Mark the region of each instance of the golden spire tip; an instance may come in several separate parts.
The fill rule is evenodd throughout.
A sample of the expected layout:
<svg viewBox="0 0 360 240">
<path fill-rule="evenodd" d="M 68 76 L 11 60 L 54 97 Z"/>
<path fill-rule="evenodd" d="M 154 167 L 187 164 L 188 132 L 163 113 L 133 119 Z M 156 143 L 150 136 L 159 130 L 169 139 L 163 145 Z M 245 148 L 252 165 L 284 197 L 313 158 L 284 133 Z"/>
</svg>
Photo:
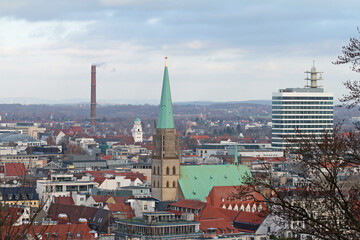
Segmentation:
<svg viewBox="0 0 360 240">
<path fill-rule="evenodd" d="M 169 66 L 167 64 L 167 58 L 169 57 L 165 56 L 165 67 Z"/>
</svg>

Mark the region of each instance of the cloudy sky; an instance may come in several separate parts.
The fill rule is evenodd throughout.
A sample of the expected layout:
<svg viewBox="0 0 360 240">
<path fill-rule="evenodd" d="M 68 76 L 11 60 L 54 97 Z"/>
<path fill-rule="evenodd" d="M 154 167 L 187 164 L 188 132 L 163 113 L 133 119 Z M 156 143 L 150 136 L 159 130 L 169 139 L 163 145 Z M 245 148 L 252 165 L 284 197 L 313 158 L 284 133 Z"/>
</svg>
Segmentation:
<svg viewBox="0 0 360 240">
<path fill-rule="evenodd" d="M 52 0 L 0 0 L 0 97 L 3 102 L 11 98 L 24 98 L 23 102 L 30 103 L 34 98 L 51 100 L 90 99 L 90 64 L 103 64 L 98 68 L 97 83 L 97 95 L 99 101 L 121 100 L 141 103 L 159 101 L 164 64 L 164 56 L 168 55 L 170 77 L 173 101 L 233 101 L 263 99 L 271 99 L 271 94 L 280 88 L 304 86 L 305 71 L 310 69 L 314 60 L 318 70 L 323 71 L 325 91 L 332 91 L 337 98 L 346 92 L 341 82 L 351 79 L 359 79 L 360 74 L 352 73 L 348 66 L 336 66 L 331 63 L 341 52 L 341 46 L 347 44 L 350 37 L 359 37 L 356 27 L 360 25 L 360 1 L 317 0 L 282 0 L 229 1 L 193 0 Z"/>
</svg>

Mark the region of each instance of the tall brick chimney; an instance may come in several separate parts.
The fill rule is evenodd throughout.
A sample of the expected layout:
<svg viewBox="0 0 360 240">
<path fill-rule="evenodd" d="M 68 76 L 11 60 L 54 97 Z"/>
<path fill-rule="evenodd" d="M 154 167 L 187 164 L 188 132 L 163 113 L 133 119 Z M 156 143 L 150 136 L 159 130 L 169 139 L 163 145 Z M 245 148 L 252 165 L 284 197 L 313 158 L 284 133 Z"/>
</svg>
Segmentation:
<svg viewBox="0 0 360 240">
<path fill-rule="evenodd" d="M 92 65 L 91 68 L 91 113 L 90 117 L 91 121 L 91 126 L 95 128 L 96 124 L 96 65 Z"/>
</svg>

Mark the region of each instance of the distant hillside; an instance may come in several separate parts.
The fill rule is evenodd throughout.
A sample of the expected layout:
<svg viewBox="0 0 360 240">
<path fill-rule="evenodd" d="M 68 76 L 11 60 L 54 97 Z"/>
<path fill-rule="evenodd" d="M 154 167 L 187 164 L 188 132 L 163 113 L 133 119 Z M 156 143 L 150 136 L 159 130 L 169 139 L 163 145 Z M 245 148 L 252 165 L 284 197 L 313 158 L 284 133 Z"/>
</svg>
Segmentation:
<svg viewBox="0 0 360 240">
<path fill-rule="evenodd" d="M 248 100 L 246 101 L 233 101 L 221 102 L 203 101 L 182 102 L 175 102 L 174 105 L 193 105 L 208 106 L 214 104 L 232 104 L 245 103 L 254 104 L 271 105 L 272 103 L 272 101 L 270 100 Z"/>
</svg>

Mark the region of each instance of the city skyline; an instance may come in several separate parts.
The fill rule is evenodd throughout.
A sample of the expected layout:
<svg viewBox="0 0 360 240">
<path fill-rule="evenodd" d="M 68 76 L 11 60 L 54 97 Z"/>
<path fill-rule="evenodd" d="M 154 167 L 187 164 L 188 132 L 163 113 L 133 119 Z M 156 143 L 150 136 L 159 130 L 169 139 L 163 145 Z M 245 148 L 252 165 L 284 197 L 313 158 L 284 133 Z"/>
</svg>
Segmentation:
<svg viewBox="0 0 360 240">
<path fill-rule="evenodd" d="M 306 84 L 304 72 L 310 69 L 314 60 L 318 70 L 324 72 L 322 84 L 327 92 L 333 92 L 335 100 L 347 91 L 341 84 L 347 80 L 356 80 L 358 76 L 350 70 L 348 66 L 336 66 L 331 63 L 341 52 L 341 46 L 346 45 L 349 38 L 358 35 L 356 28 L 359 18 L 355 10 L 360 3 L 353 1 L 342 3 L 335 1 L 320 1 L 282 2 L 278 1 L 249 3 L 234 1 L 224 3 L 216 1 L 179 2 L 173 1 L 116 1 L 111 0 L 89 1 L 54 1 L 50 3 L 41 0 L 32 2 L 24 1 L 1 1 L 0 9 L 0 59 L 3 60 L 0 69 L 1 82 L 0 99 L 12 98 L 45 99 L 60 101 L 70 99 L 90 99 L 90 64 L 99 63 L 97 87 L 98 99 L 109 100 L 122 99 L 135 100 L 140 99 L 144 103 L 153 103 L 159 99 L 164 55 L 168 55 L 173 102 L 196 101 L 225 101 L 270 100 L 271 94 L 281 88 L 292 87 L 302 87 Z"/>
</svg>

